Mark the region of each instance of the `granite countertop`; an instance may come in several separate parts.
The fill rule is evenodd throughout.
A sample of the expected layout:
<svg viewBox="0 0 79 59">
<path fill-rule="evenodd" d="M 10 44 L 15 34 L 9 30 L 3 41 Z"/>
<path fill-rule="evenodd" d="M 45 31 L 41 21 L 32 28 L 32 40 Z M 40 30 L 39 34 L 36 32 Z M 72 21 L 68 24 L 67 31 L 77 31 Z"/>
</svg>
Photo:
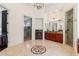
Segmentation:
<svg viewBox="0 0 79 59">
<path fill-rule="evenodd" d="M 64 33 L 62 32 L 54 32 L 50 31 L 46 31 L 44 32 L 53 33 Z"/>
</svg>

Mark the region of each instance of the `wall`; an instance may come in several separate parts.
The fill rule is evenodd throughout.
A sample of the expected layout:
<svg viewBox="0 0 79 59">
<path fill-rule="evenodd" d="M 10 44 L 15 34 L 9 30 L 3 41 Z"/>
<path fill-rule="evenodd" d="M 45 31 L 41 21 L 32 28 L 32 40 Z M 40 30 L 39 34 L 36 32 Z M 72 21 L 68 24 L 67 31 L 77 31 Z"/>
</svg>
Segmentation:
<svg viewBox="0 0 79 59">
<path fill-rule="evenodd" d="M 7 26 L 8 30 L 8 45 L 9 47 L 20 43 L 24 42 L 24 16 L 28 16 L 32 18 L 32 40 L 35 40 L 35 28 L 36 30 L 35 24 L 36 26 L 35 22 L 35 18 L 43 18 L 44 15 L 42 14 L 44 14 L 42 9 L 40 12 L 39 10 L 39 12 L 32 7 L 33 6 L 29 6 L 26 4 L 19 3 L 21 4 L 17 3 L 19 4 L 15 3 L 10 3 L 12 4 L 8 3 L 10 4 L 6 3 L 7 4 L 0 4 L 7 8 L 8 12 L 8 28 Z"/>
<path fill-rule="evenodd" d="M 8 12 L 8 45 L 9 47 L 23 42 L 24 40 L 24 32 L 23 34 L 24 28 L 24 18 L 25 12 L 26 8 L 25 10 L 25 5 L 23 4 L 0 4 L 7 8 Z"/>
<path fill-rule="evenodd" d="M 38 29 L 43 29 L 43 19 L 41 18 L 35 18 L 35 25 L 36 23 L 35 28 Z"/>
</svg>

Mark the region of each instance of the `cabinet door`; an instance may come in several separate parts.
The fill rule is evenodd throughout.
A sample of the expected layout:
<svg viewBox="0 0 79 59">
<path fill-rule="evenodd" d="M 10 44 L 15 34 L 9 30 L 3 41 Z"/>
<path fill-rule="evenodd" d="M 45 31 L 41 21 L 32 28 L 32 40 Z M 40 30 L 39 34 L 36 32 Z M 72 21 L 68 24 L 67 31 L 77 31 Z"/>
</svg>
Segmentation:
<svg viewBox="0 0 79 59">
<path fill-rule="evenodd" d="M 48 39 L 48 33 L 45 33 L 45 39 Z"/>
<path fill-rule="evenodd" d="M 2 40 L 0 35 L 0 46 L 2 46 Z"/>
<path fill-rule="evenodd" d="M 52 35 L 52 41 L 55 41 L 56 38 L 54 37 L 56 36 L 55 33 L 50 34 Z"/>
<path fill-rule="evenodd" d="M 63 34 L 57 33 L 56 36 L 56 41 L 62 43 L 63 43 Z"/>
</svg>

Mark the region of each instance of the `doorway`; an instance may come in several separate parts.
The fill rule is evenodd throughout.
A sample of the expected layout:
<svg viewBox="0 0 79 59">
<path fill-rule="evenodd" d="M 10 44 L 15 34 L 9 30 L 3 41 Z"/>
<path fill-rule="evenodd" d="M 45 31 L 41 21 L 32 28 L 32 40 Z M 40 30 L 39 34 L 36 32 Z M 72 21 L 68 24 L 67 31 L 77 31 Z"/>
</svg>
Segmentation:
<svg viewBox="0 0 79 59">
<path fill-rule="evenodd" d="M 24 16 L 24 41 L 31 40 L 32 38 L 32 18 L 27 16 Z"/>
<path fill-rule="evenodd" d="M 67 44 L 72 47 L 73 47 L 73 9 L 72 9 L 67 12 L 66 13 L 66 44 Z"/>
<path fill-rule="evenodd" d="M 36 23 L 35 28 L 35 40 L 43 40 L 43 18 L 36 18 L 35 21 L 35 25 Z"/>
<path fill-rule="evenodd" d="M 7 17 L 8 13 L 6 8 L 1 5 L 0 6 L 0 51 L 1 51 L 6 48 L 8 47 L 8 37 L 7 24 L 8 26 Z"/>
<path fill-rule="evenodd" d="M 3 10 L 5 11 L 2 11 L 2 33 L 3 45 L 4 48 L 7 48 L 8 44 L 8 38 L 7 33 L 8 35 L 7 26 L 8 22 L 7 21 L 7 13 L 8 15 L 7 10 Z"/>
</svg>

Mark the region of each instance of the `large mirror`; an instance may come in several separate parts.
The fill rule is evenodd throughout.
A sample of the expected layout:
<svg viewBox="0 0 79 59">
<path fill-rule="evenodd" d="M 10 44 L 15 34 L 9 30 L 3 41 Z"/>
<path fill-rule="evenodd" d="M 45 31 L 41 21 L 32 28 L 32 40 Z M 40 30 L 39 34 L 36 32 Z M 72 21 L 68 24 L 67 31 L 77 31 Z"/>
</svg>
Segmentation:
<svg viewBox="0 0 79 59">
<path fill-rule="evenodd" d="M 49 21 L 46 23 L 45 24 L 45 31 L 50 32 L 62 32 L 63 30 L 62 26 L 63 28 L 63 21 L 61 20 L 56 20 L 54 21 Z"/>
</svg>

